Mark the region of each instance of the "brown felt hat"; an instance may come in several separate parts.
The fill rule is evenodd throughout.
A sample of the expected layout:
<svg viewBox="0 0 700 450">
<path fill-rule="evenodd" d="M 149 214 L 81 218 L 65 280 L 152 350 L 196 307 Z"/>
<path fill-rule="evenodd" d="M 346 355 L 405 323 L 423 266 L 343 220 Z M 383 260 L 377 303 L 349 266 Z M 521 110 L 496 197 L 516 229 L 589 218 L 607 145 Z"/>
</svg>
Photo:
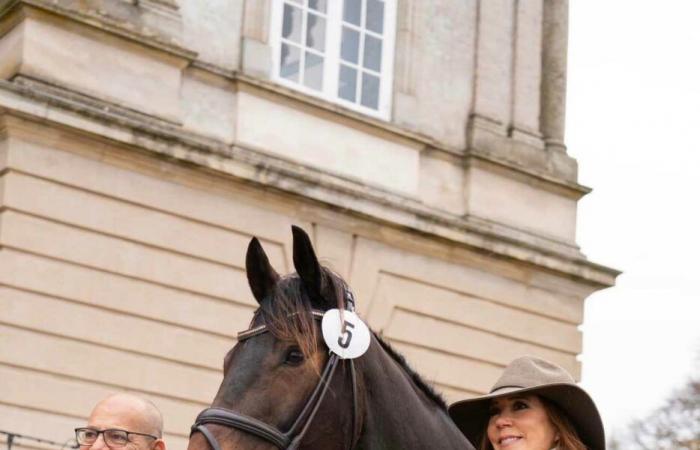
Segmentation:
<svg viewBox="0 0 700 450">
<path fill-rule="evenodd" d="M 476 446 L 485 431 L 489 413 L 489 407 L 492 399 L 516 394 L 536 394 L 556 404 L 569 418 L 586 447 L 591 450 L 605 450 L 605 441 L 603 424 L 597 409 L 591 397 L 581 388 L 576 385 L 574 380 L 567 371 L 553 363 L 531 356 L 525 356 L 511 362 L 487 395 L 456 402 L 449 407 L 449 414 L 463 433 Z"/>
</svg>

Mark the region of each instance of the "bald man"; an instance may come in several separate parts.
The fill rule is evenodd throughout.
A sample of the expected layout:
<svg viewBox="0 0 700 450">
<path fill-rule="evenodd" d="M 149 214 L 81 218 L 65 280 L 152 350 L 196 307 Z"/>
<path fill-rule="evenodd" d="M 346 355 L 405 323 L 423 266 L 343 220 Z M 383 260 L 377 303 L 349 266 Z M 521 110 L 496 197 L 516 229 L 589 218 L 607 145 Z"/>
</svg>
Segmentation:
<svg viewBox="0 0 700 450">
<path fill-rule="evenodd" d="M 109 395 L 95 406 L 88 420 L 88 426 L 76 429 L 76 439 L 82 450 L 106 450 L 110 449 L 129 450 L 166 450 L 166 445 L 162 438 L 162 432 L 163 424 L 162 415 L 156 406 L 148 400 L 132 394 L 124 393 Z"/>
</svg>

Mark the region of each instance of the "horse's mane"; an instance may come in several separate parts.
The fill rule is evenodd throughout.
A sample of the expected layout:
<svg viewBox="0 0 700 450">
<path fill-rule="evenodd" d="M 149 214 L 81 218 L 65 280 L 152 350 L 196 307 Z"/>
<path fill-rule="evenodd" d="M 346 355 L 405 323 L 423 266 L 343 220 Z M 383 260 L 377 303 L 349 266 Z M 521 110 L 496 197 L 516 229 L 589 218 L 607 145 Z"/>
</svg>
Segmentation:
<svg viewBox="0 0 700 450">
<path fill-rule="evenodd" d="M 410 376 L 412 380 L 421 391 L 430 399 L 438 405 L 444 410 L 447 410 L 447 405 L 443 397 L 414 370 L 411 367 L 406 360 L 404 356 L 399 353 L 377 333 L 373 332 L 373 334 L 382 347 Z"/>
<path fill-rule="evenodd" d="M 304 291 L 303 284 L 297 275 L 291 275 L 284 277 L 277 283 L 273 295 L 263 301 L 255 312 L 252 323 L 264 323 L 275 337 L 281 340 L 296 342 L 302 352 L 308 357 L 317 351 L 317 329 L 314 325 L 314 320 L 311 310 L 315 309 L 325 311 L 332 308 L 345 309 L 344 289 L 348 287 L 344 280 L 332 271 L 322 266 L 327 282 L 332 283 L 332 288 L 328 290 L 333 292 L 334 299 L 327 299 L 324 305 L 312 303 Z M 442 408 L 447 409 L 445 401 L 439 393 L 422 379 L 422 377 L 411 368 L 403 356 L 394 349 L 382 338 L 378 334 L 373 332 L 375 337 L 385 351 L 399 366 L 403 368 L 420 390 L 430 399 Z"/>
</svg>

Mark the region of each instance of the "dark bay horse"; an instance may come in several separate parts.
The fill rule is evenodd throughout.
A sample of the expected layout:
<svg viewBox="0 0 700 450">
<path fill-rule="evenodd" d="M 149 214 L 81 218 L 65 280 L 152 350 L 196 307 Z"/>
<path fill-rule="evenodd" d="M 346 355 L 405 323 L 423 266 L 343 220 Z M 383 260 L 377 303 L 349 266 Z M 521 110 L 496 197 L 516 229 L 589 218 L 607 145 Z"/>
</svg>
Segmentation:
<svg viewBox="0 0 700 450">
<path fill-rule="evenodd" d="M 253 238 L 249 245 L 246 258 L 247 277 L 254 296 L 259 304 L 249 329 L 239 334 L 238 342 L 224 358 L 224 377 L 211 407 L 201 412 L 192 428 L 188 450 L 258 450 L 286 449 L 351 450 L 474 449 L 449 418 L 444 401 L 410 369 L 402 357 L 378 336 L 371 332 L 368 351 L 356 359 L 340 359 L 338 355 L 329 352 L 320 329 L 318 318 L 327 310 L 353 311 L 354 300 L 346 283 L 337 275 L 320 265 L 307 234 L 298 227 L 293 227 L 293 259 L 297 274 L 281 277 L 275 272 L 257 239 Z M 339 341 L 351 339 L 350 323 Z"/>
</svg>

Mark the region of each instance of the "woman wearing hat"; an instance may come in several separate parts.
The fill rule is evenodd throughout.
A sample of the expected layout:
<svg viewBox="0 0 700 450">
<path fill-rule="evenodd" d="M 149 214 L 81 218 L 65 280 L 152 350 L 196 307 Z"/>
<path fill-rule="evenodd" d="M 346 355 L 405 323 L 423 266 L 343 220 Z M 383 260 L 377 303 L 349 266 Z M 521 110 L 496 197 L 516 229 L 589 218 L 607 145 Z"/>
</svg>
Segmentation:
<svg viewBox="0 0 700 450">
<path fill-rule="evenodd" d="M 487 395 L 457 402 L 449 407 L 450 416 L 470 441 L 480 450 L 605 450 L 604 430 L 600 416 L 592 399 L 585 391 L 576 385 L 572 377 L 563 368 L 542 359 L 528 356 L 516 359 L 507 366 L 502 375 Z"/>
</svg>

